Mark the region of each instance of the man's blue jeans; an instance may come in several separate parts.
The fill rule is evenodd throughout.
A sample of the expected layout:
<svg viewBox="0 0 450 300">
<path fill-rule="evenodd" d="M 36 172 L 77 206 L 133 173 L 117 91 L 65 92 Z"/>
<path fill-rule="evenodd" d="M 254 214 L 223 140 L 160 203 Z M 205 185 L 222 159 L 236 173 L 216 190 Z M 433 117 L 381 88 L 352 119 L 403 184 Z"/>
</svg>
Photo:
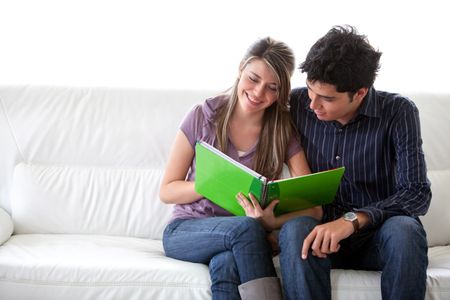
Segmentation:
<svg viewBox="0 0 450 300">
<path fill-rule="evenodd" d="M 320 258 L 313 256 L 310 249 L 307 260 L 302 260 L 300 254 L 303 241 L 310 232 L 320 222 L 310 217 L 298 217 L 284 224 L 280 232 L 279 239 L 281 252 L 280 261 L 284 292 L 286 300 L 293 299 L 331 299 L 330 268 L 365 270 L 381 270 L 381 290 L 383 299 L 393 299 L 397 300 L 406 299 L 424 299 L 426 290 L 426 271 L 428 264 L 426 234 L 421 224 L 415 218 L 404 216 L 396 216 L 388 219 L 379 228 L 355 234 L 340 242 L 340 249 L 338 253 L 332 254 L 325 258 Z"/>
<path fill-rule="evenodd" d="M 238 285 L 254 279 L 266 277 L 275 277 L 276 273 L 273 264 L 270 246 L 266 238 L 266 233 L 262 226 L 257 220 L 247 217 L 212 217 L 200 219 L 178 219 L 169 224 L 164 231 L 163 242 L 165 252 L 168 257 L 191 262 L 208 264 L 212 283 L 211 287 L 213 299 L 240 299 Z"/>
</svg>

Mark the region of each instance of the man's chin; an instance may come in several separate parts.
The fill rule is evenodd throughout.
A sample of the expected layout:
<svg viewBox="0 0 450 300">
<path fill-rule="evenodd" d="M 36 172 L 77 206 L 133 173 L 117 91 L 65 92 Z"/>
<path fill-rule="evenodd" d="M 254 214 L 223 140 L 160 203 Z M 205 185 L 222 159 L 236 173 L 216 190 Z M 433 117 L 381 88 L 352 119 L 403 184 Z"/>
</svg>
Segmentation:
<svg viewBox="0 0 450 300">
<path fill-rule="evenodd" d="M 325 114 L 316 114 L 316 117 L 320 120 L 324 121 L 328 121 L 328 119 L 327 119 Z"/>
</svg>

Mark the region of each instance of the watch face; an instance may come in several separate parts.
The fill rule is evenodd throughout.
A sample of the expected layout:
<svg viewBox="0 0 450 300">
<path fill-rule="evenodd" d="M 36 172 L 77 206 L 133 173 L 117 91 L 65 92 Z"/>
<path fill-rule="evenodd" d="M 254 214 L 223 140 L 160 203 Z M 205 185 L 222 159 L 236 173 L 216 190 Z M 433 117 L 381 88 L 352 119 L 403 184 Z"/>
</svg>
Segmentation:
<svg viewBox="0 0 450 300">
<path fill-rule="evenodd" d="M 353 221 L 353 220 L 357 219 L 357 217 L 356 213 L 352 212 L 348 212 L 344 214 L 344 219 L 349 221 Z"/>
</svg>

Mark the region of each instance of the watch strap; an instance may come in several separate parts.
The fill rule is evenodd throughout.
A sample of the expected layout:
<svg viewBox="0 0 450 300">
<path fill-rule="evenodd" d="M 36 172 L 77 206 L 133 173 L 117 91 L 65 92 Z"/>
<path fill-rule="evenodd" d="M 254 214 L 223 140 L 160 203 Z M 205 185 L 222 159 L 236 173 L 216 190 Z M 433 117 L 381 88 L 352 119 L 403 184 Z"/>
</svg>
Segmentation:
<svg viewBox="0 0 450 300">
<path fill-rule="evenodd" d="M 352 224 L 354 228 L 354 233 L 358 233 L 360 229 L 360 226 L 358 218 L 355 218 L 352 222 Z"/>
</svg>

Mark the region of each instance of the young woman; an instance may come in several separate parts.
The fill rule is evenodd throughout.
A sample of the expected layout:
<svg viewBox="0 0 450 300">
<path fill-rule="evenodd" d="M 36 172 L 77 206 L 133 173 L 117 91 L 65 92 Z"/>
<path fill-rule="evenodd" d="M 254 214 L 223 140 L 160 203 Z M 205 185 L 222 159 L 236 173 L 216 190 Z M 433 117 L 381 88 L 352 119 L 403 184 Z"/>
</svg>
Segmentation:
<svg viewBox="0 0 450 300">
<path fill-rule="evenodd" d="M 294 57 L 290 48 L 283 43 L 266 37 L 258 41 L 250 47 L 240 63 L 238 77 L 230 93 L 208 99 L 202 104 L 195 107 L 185 118 L 176 136 L 161 185 L 160 196 L 163 202 L 176 204 L 172 220 L 165 229 L 163 240 L 166 255 L 172 258 L 209 265 L 212 284 L 212 299 L 281 299 L 280 285 L 273 265 L 271 248 L 266 237 L 267 233 L 280 228 L 287 220 L 300 215 L 310 215 L 320 220 L 322 213 L 321 208 L 313 208 L 276 217 L 273 212 L 277 200 L 263 210 L 252 195 L 237 195 L 237 199 L 229 199 L 239 202 L 246 212 L 246 217 L 233 216 L 194 191 L 195 173 L 195 141 L 202 140 L 213 145 L 228 155 L 269 178 L 274 179 L 280 177 L 284 162 L 288 165 L 291 175 L 296 176 L 309 173 L 310 171 L 292 125 L 288 107 L 290 87 L 290 79 L 294 70 Z"/>
</svg>

